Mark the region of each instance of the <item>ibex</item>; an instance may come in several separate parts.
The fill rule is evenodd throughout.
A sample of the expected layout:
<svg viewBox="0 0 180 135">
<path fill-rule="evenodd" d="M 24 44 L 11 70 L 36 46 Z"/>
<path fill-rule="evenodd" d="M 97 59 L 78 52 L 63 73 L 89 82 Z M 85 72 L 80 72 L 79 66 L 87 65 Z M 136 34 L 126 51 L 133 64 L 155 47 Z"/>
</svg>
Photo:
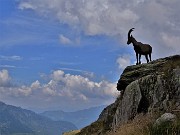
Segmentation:
<svg viewBox="0 0 180 135">
<path fill-rule="evenodd" d="M 151 58 L 152 48 L 149 44 L 144 44 L 140 42 L 137 42 L 135 38 L 131 35 L 130 36 L 131 32 L 136 28 L 133 28 L 129 30 L 128 35 L 128 39 L 127 43 L 128 45 L 132 43 L 133 44 L 136 55 L 137 62 L 136 65 L 141 64 L 141 55 L 145 55 L 145 57 L 147 61 L 148 64 L 149 61 L 148 56 L 148 54 L 151 62 Z"/>
</svg>

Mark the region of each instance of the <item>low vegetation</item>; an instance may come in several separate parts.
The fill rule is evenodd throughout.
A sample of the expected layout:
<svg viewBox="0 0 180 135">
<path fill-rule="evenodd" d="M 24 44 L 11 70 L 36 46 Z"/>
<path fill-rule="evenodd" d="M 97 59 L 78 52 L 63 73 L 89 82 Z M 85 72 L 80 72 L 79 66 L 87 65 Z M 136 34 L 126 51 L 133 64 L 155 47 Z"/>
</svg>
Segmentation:
<svg viewBox="0 0 180 135">
<path fill-rule="evenodd" d="M 120 126 L 115 129 L 113 129 L 115 130 L 108 133 L 106 134 L 109 135 L 146 135 L 146 134 L 148 135 L 149 125 L 152 125 L 152 123 L 154 120 L 154 118 L 150 116 L 146 115 L 142 116 L 144 115 L 139 115 L 135 117 L 134 120 L 130 121 L 126 124 Z"/>
<path fill-rule="evenodd" d="M 134 120 L 130 121 L 129 122 L 129 123 L 122 125 L 119 127 L 118 127 L 113 131 L 108 132 L 106 135 L 180 135 L 180 117 L 178 117 L 177 121 L 173 122 L 164 122 L 159 125 L 156 125 L 154 124 L 157 117 L 152 116 L 148 115 L 137 115 Z"/>
</svg>

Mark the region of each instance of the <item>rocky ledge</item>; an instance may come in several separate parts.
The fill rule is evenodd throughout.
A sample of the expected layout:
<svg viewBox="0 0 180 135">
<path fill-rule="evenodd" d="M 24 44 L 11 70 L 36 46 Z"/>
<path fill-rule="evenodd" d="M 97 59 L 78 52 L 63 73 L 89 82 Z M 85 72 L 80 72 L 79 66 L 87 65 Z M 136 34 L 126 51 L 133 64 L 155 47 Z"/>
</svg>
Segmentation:
<svg viewBox="0 0 180 135">
<path fill-rule="evenodd" d="M 172 112 L 175 110 L 180 110 L 180 55 L 171 56 L 153 61 L 147 64 L 135 65 L 126 67 L 119 80 L 117 84 L 117 90 L 121 91 L 121 94 L 114 103 L 110 105 L 106 108 L 103 111 L 100 115 L 98 120 L 80 131 L 79 135 L 103 134 L 108 131 L 116 128 L 116 127 L 128 122 L 128 121 L 133 119 L 137 114 L 142 113 L 146 113 L 161 112 L 163 113 L 168 112 Z"/>
</svg>

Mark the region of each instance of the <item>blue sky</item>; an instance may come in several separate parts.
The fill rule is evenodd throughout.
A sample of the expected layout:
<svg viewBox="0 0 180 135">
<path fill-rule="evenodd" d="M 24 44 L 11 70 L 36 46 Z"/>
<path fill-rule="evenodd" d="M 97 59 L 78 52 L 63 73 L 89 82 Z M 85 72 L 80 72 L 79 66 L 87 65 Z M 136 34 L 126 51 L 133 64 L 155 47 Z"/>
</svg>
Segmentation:
<svg viewBox="0 0 180 135">
<path fill-rule="evenodd" d="M 18 56 L 22 59 L 13 61 L 1 60 L 1 66 L 6 65 L 11 66 L 16 68 L 10 69 L 12 73 L 16 77 L 21 80 L 27 82 L 32 81 L 38 77 L 39 77 L 39 73 L 44 73 L 48 74 L 53 70 L 64 68 L 75 69 L 75 73 L 73 70 L 66 71 L 68 72 L 76 74 L 77 70 L 82 70 L 95 73 L 100 77 L 103 76 L 108 79 L 112 81 L 116 81 L 118 75 L 116 75 L 117 71 L 116 59 L 119 54 L 124 54 L 128 51 L 123 50 L 122 52 L 117 39 L 113 37 L 109 37 L 105 35 L 101 35 L 93 36 L 85 35 L 83 31 L 79 30 L 75 30 L 67 25 L 59 23 L 56 19 L 52 18 L 48 19 L 48 18 L 39 16 L 39 15 L 32 11 L 26 11 L 18 9 L 18 2 L 10 0 L 1 0 L 1 34 L 1 56 Z M 59 39 L 61 35 L 70 39 L 75 40 L 71 43 L 61 43 L 60 39 Z"/>
<path fill-rule="evenodd" d="M 70 0 L 0 0 L 0 82 L 1 87 L 0 92 L 0 100 L 12 104 L 35 110 L 62 109 L 65 110 L 76 110 L 104 104 L 109 104 L 113 102 L 118 94 L 116 90 L 116 83 L 119 78 L 120 74 L 126 66 L 134 64 L 135 60 L 133 46 L 126 46 L 127 37 L 127 33 L 130 28 L 134 27 L 136 28 L 133 34 L 136 38 L 153 46 L 153 59 L 180 53 L 178 44 L 180 40 L 179 36 L 180 32 L 179 15 L 179 8 L 180 2 L 177 0 L 172 1 L 154 0 L 150 1 L 144 0 L 125 1 L 119 0 L 108 1 L 110 0 L 94 0 L 90 1 L 84 0 L 78 0 L 76 1 Z"/>
</svg>

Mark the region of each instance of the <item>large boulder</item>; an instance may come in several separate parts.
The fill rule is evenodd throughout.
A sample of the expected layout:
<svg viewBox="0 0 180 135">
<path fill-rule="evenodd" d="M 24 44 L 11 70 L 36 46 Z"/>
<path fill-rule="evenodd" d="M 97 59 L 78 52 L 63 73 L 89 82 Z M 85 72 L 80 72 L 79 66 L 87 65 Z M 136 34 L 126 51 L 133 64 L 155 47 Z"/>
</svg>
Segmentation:
<svg viewBox="0 0 180 135">
<path fill-rule="evenodd" d="M 163 123 L 166 122 L 174 122 L 177 118 L 175 114 L 169 113 L 165 113 L 159 117 L 155 122 L 154 126 L 158 126 Z"/>
</svg>

